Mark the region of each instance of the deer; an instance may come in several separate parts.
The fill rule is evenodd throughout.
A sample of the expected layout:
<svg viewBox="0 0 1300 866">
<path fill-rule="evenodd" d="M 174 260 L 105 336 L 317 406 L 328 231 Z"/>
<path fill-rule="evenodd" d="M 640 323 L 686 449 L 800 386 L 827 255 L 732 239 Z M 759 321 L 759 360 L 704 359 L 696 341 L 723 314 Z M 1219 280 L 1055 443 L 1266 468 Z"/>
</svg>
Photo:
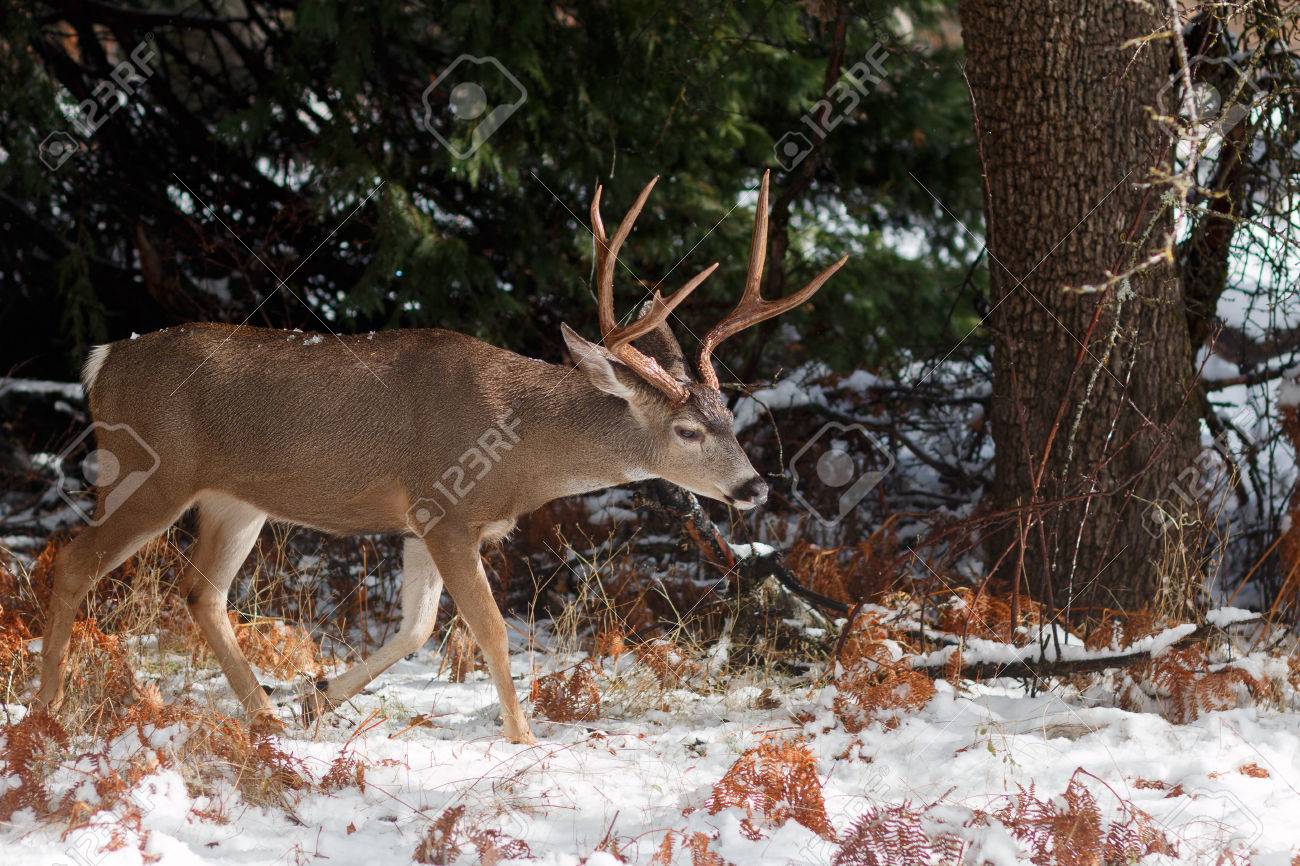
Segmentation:
<svg viewBox="0 0 1300 866">
<path fill-rule="evenodd" d="M 531 359 L 456 332 L 436 329 L 396 329 L 331 339 L 273 329 L 212 323 L 188 324 L 93 348 L 82 373 L 95 430 L 96 455 L 109 455 L 112 469 L 97 481 L 94 518 L 56 554 L 35 709 L 55 713 L 62 699 L 65 659 L 76 614 L 95 582 L 197 507 L 197 529 L 175 586 L 251 722 L 284 727 L 240 647 L 227 612 L 229 589 L 268 519 L 340 535 L 387 533 L 403 537 L 399 630 L 382 647 L 339 674 L 304 686 L 299 712 L 304 726 L 339 708 L 392 664 L 422 648 L 433 632 L 444 585 L 481 652 L 500 702 L 502 734 L 515 744 L 536 742 L 512 684 L 505 622 L 491 592 L 479 550 L 509 534 L 518 518 L 552 500 L 657 477 L 743 511 L 764 504 L 769 488 L 739 445 L 711 356 L 722 340 L 804 303 L 848 261 L 842 257 L 786 298 L 765 300 L 759 291 L 766 258 L 769 174 L 761 180 L 746 279 L 738 306 L 705 334 L 693 373 L 666 320 L 719 266 L 712 263 L 666 298 L 654 289 L 639 316 L 620 325 L 613 300 L 617 257 L 657 180 L 647 182 L 610 240 L 600 217 L 602 188 L 597 184 L 590 206 L 600 342 L 591 342 L 561 323 L 572 365 Z"/>
</svg>

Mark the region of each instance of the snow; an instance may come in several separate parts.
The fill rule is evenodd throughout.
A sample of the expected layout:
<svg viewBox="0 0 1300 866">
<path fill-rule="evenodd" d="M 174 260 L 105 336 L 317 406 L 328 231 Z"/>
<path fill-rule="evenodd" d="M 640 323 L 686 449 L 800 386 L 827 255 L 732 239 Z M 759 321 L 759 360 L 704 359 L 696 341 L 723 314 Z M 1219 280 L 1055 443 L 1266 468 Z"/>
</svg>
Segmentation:
<svg viewBox="0 0 1300 866">
<path fill-rule="evenodd" d="M 1197 626 L 1191 624 L 1182 624 L 1134 642 L 1121 651 L 1086 649 L 1076 638 L 1060 633 L 1060 640 L 1045 639 L 1041 647 L 1037 642 L 1022 646 L 977 638 L 968 638 L 960 650 L 964 664 L 1005 664 L 1102 659 L 1144 652 L 1157 657 L 1180 640 L 1193 632 Z M 913 657 L 915 667 L 931 667 L 944 664 L 960 648 L 954 645 Z"/>
<path fill-rule="evenodd" d="M 1233 624 L 1259 618 L 1259 613 L 1234 607 L 1222 607 L 1210 611 L 1205 614 L 1205 621 L 1217 627 L 1224 628 Z"/>
<path fill-rule="evenodd" d="M 1240 375 L 1240 368 L 1236 365 L 1214 353 L 1209 353 L 1204 359 L 1204 364 L 1201 368 L 1201 377 L 1211 383 L 1218 381 L 1231 379 Z"/>
<path fill-rule="evenodd" d="M 734 431 L 740 432 L 768 416 L 764 406 L 773 410 L 784 409 L 813 404 L 818 405 L 827 405 L 825 390 L 822 386 L 808 383 L 829 371 L 819 364 L 812 364 L 799 368 L 772 386 L 755 390 L 752 395 L 741 398 L 735 408 Z"/>
<path fill-rule="evenodd" d="M 79 401 L 83 399 L 82 386 L 78 383 L 54 381 L 0 377 L 0 395 L 6 392 L 48 395 L 52 394 Z"/>
<path fill-rule="evenodd" d="M 775 549 L 770 545 L 760 542 L 756 542 L 751 544 L 730 543 L 730 547 L 736 558 L 741 560 L 769 556 L 774 553 Z"/>
<path fill-rule="evenodd" d="M 352 785 L 330 794 L 309 792 L 288 809 L 250 805 L 231 787 L 201 792 L 190 789 L 174 768 L 160 767 L 133 787 L 131 798 L 144 812 L 147 852 L 162 864 L 267 864 L 321 860 L 339 864 L 409 862 L 420 837 L 445 808 L 464 805 L 466 821 L 525 841 L 539 862 L 561 866 L 617 862 L 594 849 L 609 834 L 632 863 L 648 863 L 669 830 L 713 836 L 712 850 L 734 863 L 827 864 L 836 846 L 792 821 L 757 842 L 746 837 L 736 808 L 710 815 L 705 807 L 713 787 L 742 752 L 765 736 L 802 737 L 815 757 L 830 819 L 839 833 L 873 804 L 939 804 L 929 820 L 959 827 L 967 809 L 996 810 L 1023 785 L 1046 797 L 1059 794 L 1080 766 L 1152 816 L 1183 852 L 1179 860 L 1148 858 L 1149 863 L 1210 863 L 1230 844 L 1255 851 L 1252 863 L 1286 863 L 1299 844 L 1300 712 L 1251 708 L 1214 713 L 1187 725 L 1174 725 L 1155 715 L 1096 705 L 1069 689 L 1032 695 L 1013 685 L 977 685 L 959 692 L 943 681 L 925 709 L 903 715 L 893 728 L 877 723 L 853 736 L 837 724 L 831 711 L 835 690 L 816 681 L 741 674 L 704 694 L 673 689 L 646 703 L 608 694 L 600 721 L 565 725 L 535 719 L 536 746 L 514 746 L 498 737 L 494 688 L 481 672 L 462 685 L 437 680 L 437 654 L 424 650 L 394 667 L 348 707 L 316 737 L 292 725 L 279 743 L 318 779 L 345 748 L 367 763 L 364 791 Z M 118 851 L 99 851 L 109 838 L 110 816 L 104 814 L 60 839 L 61 826 L 23 811 L 0 829 L 0 849 L 8 866 L 84 863 L 107 866 L 143 863 L 133 833 Z M 1026 863 L 1016 842 L 998 827 L 963 829 L 992 864 Z M 136 749 L 179 741 L 182 730 L 148 730 L 143 745 L 132 731 L 113 744 L 113 760 L 125 760 Z M 54 772 L 62 788 L 93 799 L 82 766 Z M 538 658 L 520 650 L 512 658 L 515 675 L 526 682 Z M 350 741 L 355 723 L 381 711 L 388 720 Z M 219 677 L 210 685 L 216 697 L 229 704 Z M 1093 790 L 1105 810 L 1110 796 L 1100 784 Z M 1265 778 L 1240 772 L 1250 763 L 1264 769 Z M 456 863 L 478 863 L 472 847 Z M 755 700 L 766 687 L 772 699 L 757 705 Z M 616 666 L 626 675 L 629 658 Z"/>
<path fill-rule="evenodd" d="M 1288 370 L 1278 385 L 1278 404 L 1282 407 L 1290 407 L 1300 405 L 1300 384 L 1295 375 L 1296 370 Z"/>
</svg>

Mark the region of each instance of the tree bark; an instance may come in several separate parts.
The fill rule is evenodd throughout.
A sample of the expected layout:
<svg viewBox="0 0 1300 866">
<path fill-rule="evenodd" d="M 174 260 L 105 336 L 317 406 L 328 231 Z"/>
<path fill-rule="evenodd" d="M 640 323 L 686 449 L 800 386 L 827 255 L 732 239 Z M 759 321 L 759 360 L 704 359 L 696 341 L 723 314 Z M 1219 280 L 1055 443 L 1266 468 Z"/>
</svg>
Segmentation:
<svg viewBox="0 0 1300 866">
<path fill-rule="evenodd" d="M 1107 283 L 1106 272 L 1121 273 L 1163 249 L 1171 226 L 1157 188 L 1143 188 L 1154 168 L 1168 169 L 1169 141 L 1147 112 L 1168 75 L 1167 42 L 1130 43 L 1163 27 L 1159 8 L 1125 0 L 1041 1 L 961 0 L 960 9 L 985 187 L 993 311 L 988 321 L 994 344 L 993 434 L 996 452 L 993 506 L 1029 509 L 1026 532 L 1016 532 L 1014 516 L 990 545 L 991 562 L 1012 544 L 1024 547 L 1001 559 L 1009 574 L 1062 608 L 1089 605 L 1136 607 L 1150 602 L 1163 542 L 1146 516 L 1151 502 L 1182 498 L 1169 487 L 1197 454 L 1196 404 L 1188 399 L 1193 371 L 1183 291 L 1174 266 L 1161 262 L 1101 291 L 1078 293 L 1065 288 Z"/>
</svg>

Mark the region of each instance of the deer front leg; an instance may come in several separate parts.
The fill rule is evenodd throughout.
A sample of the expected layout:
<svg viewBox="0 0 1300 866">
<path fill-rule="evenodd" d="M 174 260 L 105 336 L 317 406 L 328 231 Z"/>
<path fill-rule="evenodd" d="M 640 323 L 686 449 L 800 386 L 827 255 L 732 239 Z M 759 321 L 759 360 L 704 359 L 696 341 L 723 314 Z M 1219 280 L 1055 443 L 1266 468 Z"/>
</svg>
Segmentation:
<svg viewBox="0 0 1300 866">
<path fill-rule="evenodd" d="M 492 593 L 481 560 L 477 540 L 471 544 L 448 544 L 442 539 L 427 538 L 429 550 L 443 577 L 447 589 L 483 654 L 500 699 L 504 735 L 513 743 L 532 744 L 536 742 L 531 732 L 528 720 L 519 703 L 511 677 L 505 624 Z"/>
</svg>

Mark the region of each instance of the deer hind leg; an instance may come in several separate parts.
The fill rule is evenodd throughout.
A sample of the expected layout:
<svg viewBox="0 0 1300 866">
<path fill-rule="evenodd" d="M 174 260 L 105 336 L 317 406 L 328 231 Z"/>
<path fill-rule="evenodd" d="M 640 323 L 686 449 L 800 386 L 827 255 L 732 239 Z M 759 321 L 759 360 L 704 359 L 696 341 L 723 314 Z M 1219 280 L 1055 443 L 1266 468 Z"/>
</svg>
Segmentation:
<svg viewBox="0 0 1300 866">
<path fill-rule="evenodd" d="M 479 554 L 479 545 L 447 545 L 429 539 L 431 553 L 444 577 L 447 589 L 483 654 L 500 700 L 504 735 L 514 743 L 535 743 L 528 720 L 519 703 L 511 676 L 505 623 L 494 598 Z"/>
<path fill-rule="evenodd" d="M 47 610 L 47 624 L 42 643 L 43 662 L 39 688 L 34 703 L 37 708 L 54 710 L 62 697 L 64 667 L 74 621 L 81 604 L 99 578 L 115 569 L 145 544 L 162 533 L 181 516 L 187 506 L 184 502 L 166 501 L 151 495 L 152 491 L 140 490 L 110 513 L 97 512 L 102 522 L 86 527 L 59 552 L 54 562 L 52 590 Z"/>
<path fill-rule="evenodd" d="M 252 718 L 274 717 L 274 709 L 237 643 L 236 636 L 227 614 L 229 590 L 239 569 L 251 550 L 266 519 L 266 514 L 253 506 L 225 495 L 208 494 L 200 499 L 197 538 L 190 551 L 190 559 L 178 585 L 193 619 L 211 648 L 232 689 Z"/>
<path fill-rule="evenodd" d="M 417 538 L 407 538 L 404 545 L 401 599 L 402 620 L 399 632 L 371 656 L 360 661 L 334 680 L 321 680 L 303 699 L 303 720 L 309 724 L 323 712 L 327 712 L 355 695 L 377 676 L 403 657 L 420 649 L 432 634 L 436 621 L 444 581 L 424 542 Z"/>
</svg>

